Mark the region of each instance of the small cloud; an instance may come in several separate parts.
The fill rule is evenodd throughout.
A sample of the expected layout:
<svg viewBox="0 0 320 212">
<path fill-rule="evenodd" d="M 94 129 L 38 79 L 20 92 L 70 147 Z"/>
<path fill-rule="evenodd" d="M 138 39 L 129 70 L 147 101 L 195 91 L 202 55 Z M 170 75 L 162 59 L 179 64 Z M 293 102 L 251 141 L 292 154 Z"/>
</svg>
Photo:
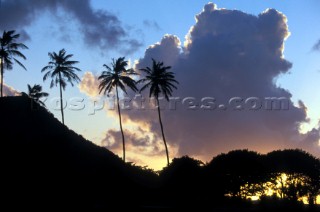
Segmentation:
<svg viewBox="0 0 320 212">
<path fill-rule="evenodd" d="M 144 129 L 140 128 L 136 130 L 130 130 L 126 129 L 124 132 L 126 139 L 126 150 L 129 152 L 146 156 L 159 156 L 165 154 L 164 149 L 162 141 L 159 137 L 151 133 Z M 121 133 L 119 130 L 111 129 L 106 132 L 106 136 L 102 139 L 101 144 L 110 150 L 118 153 L 122 152 L 122 142 Z"/>
<path fill-rule="evenodd" d="M 155 21 L 145 20 L 144 19 L 143 24 L 146 28 L 155 29 L 156 31 L 160 31 L 161 29 L 161 28 L 157 22 Z"/>
<path fill-rule="evenodd" d="M 123 54 L 128 55 L 133 53 L 139 49 L 139 48 L 143 46 L 143 43 L 137 40 L 131 39 L 133 40 L 125 40 L 125 42 L 129 44 L 128 47 L 122 48 L 121 51 Z"/>
<path fill-rule="evenodd" d="M 318 128 L 314 128 L 310 131 L 303 135 L 304 137 L 304 139 L 300 143 L 299 148 L 303 149 L 315 155 L 319 156 L 320 154 L 319 142 L 320 138 L 319 127 Z"/>
<path fill-rule="evenodd" d="M 320 51 L 320 40 L 318 40 L 316 44 L 313 46 L 312 50 L 315 51 Z"/>
<path fill-rule="evenodd" d="M 19 92 L 14 88 L 8 85 L 4 84 L 3 87 L 3 95 L 6 96 L 19 96 L 20 94 L 20 92 Z"/>
</svg>

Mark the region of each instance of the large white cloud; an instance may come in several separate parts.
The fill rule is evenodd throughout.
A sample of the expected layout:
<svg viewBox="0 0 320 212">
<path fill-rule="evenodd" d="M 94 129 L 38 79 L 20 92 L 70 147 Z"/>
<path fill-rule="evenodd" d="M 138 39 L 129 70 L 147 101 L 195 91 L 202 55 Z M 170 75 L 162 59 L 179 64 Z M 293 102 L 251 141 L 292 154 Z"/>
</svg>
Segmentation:
<svg viewBox="0 0 320 212">
<path fill-rule="evenodd" d="M 199 103 L 202 97 L 215 97 L 217 106 L 223 103 L 228 109 L 202 110 L 189 110 L 178 102 L 176 110 L 162 110 L 165 131 L 169 145 L 179 147 L 179 155 L 187 154 L 200 157 L 202 159 L 210 159 L 213 155 L 233 149 L 246 148 L 262 152 L 266 152 L 281 148 L 303 148 L 310 152 L 319 156 L 319 133 L 317 128 L 304 135 L 299 132 L 300 124 L 308 121 L 306 114 L 306 109 L 302 102 L 296 107 L 290 99 L 292 95 L 289 91 L 276 85 L 275 81 L 280 74 L 285 74 L 293 65 L 283 57 L 285 39 L 290 35 L 285 15 L 273 9 L 269 9 L 256 16 L 251 15 L 236 10 L 218 9 L 216 5 L 210 3 L 205 6 L 203 11 L 196 16 L 196 24 L 190 28 L 185 46 L 181 47 L 179 39 L 174 36 L 167 35 L 158 43 L 149 47 L 146 51 L 144 57 L 140 59 L 136 65 L 137 69 L 147 66 L 151 66 L 151 58 L 162 61 L 171 66 L 180 84 L 174 95 L 181 98 L 188 97 L 194 97 Z M 240 97 L 245 98 L 256 97 L 263 101 L 267 97 L 274 97 L 287 99 L 288 110 L 269 110 L 263 109 L 265 105 L 259 110 L 234 110 L 227 103 L 231 97 Z M 123 115 L 132 122 L 150 124 L 150 130 L 161 138 L 157 115 L 155 110 L 126 110 Z"/>
</svg>

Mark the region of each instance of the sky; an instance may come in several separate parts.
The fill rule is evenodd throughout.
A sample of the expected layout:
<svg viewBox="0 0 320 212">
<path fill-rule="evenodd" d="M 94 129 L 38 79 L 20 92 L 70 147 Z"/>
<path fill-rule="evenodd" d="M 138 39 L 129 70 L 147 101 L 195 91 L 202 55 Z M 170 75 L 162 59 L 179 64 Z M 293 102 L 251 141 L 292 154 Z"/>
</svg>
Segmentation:
<svg viewBox="0 0 320 212">
<path fill-rule="evenodd" d="M 139 69 L 151 65 L 151 57 L 171 67 L 179 83 L 178 89 L 172 94 L 175 100 L 167 103 L 161 99 L 163 123 L 171 158 L 187 155 L 206 161 L 220 153 L 236 149 L 248 149 L 264 153 L 277 149 L 300 148 L 320 157 L 319 135 L 320 97 L 317 93 L 320 88 L 320 29 L 316 24 L 320 19 L 317 9 L 320 5 L 319 0 L 236 0 L 197 1 L 169 0 L 68 0 L 1 0 L 0 17 L 0 30 L 16 30 L 21 36 L 20 40 L 30 48 L 22 51 L 28 59 L 22 63 L 26 66 L 27 72 L 15 64 L 13 70 L 5 72 L 5 94 L 18 96 L 18 92 L 27 91 L 27 85 L 41 84 L 50 95 L 45 101 L 48 109 L 61 121 L 61 115 L 56 101 L 59 96 L 58 86 L 50 89 L 50 81 L 43 82 L 43 75 L 40 71 L 49 61 L 48 52 L 58 51 L 63 48 L 79 62 L 81 82 L 75 86 L 68 85 L 64 93 L 66 103 L 65 114 L 65 122 L 68 127 L 98 145 L 104 146 L 121 157 L 122 148 L 117 111 L 112 107 L 113 98 L 99 95 L 97 77 L 104 71 L 103 64 L 109 65 L 112 59 L 125 56 L 131 67 L 141 74 Z M 159 170 L 167 163 L 156 110 L 150 103 L 145 109 L 138 107 L 142 98 L 130 91 L 127 96 L 121 93 L 122 106 L 132 106 L 123 110 L 124 132 L 126 136 L 128 161 Z M 266 108 L 268 97 L 283 98 L 285 107 L 278 109 Z M 148 93 L 143 91 L 142 96 L 148 99 Z M 84 107 L 75 108 L 75 102 Z"/>
</svg>

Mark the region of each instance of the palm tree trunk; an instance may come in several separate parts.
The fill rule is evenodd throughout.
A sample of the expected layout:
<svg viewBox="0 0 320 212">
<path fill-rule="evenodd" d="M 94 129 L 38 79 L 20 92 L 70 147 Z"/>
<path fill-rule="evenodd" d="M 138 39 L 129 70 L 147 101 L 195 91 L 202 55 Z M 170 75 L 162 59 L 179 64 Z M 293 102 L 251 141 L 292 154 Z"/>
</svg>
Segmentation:
<svg viewBox="0 0 320 212">
<path fill-rule="evenodd" d="M 63 125 L 65 125 L 64 122 L 64 114 L 63 109 L 64 111 L 63 104 L 62 90 L 61 79 L 61 74 L 59 71 L 59 80 L 60 94 L 60 104 L 62 117 L 62 121 Z"/>
<path fill-rule="evenodd" d="M 0 63 L 1 61 L 1 97 L 3 97 L 3 79 L 4 72 L 3 68 L 4 70 L 3 63 L 3 59 L 2 57 Z"/>
<path fill-rule="evenodd" d="M 118 111 L 119 116 L 120 128 L 122 136 L 123 146 L 123 160 L 125 163 L 125 140 L 123 131 L 122 124 L 121 115 L 119 102 L 118 89 L 117 85 L 116 86 L 117 103 Z"/>
<path fill-rule="evenodd" d="M 164 133 L 163 125 L 162 123 L 160 111 L 160 106 L 158 97 L 156 98 L 157 102 L 158 112 L 159 120 L 161 128 L 161 129 L 163 140 L 165 147 L 167 159 L 167 164 L 169 167 L 169 154 L 166 141 Z"/>
</svg>

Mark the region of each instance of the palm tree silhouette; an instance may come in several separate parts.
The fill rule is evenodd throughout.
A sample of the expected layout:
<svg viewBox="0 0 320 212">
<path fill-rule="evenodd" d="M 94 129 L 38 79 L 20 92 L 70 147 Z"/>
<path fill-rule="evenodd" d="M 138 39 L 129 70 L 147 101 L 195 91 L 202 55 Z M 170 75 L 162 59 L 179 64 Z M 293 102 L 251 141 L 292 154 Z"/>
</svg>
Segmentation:
<svg viewBox="0 0 320 212">
<path fill-rule="evenodd" d="M 128 61 L 125 61 L 125 57 L 121 57 L 116 60 L 112 59 L 111 67 L 105 64 L 103 65 L 107 70 L 108 71 L 103 71 L 101 75 L 99 77 L 100 82 L 99 86 L 100 92 L 104 91 L 104 94 L 108 93 L 109 94 L 115 86 L 116 91 L 117 103 L 119 119 L 120 124 L 120 128 L 122 136 L 123 146 L 123 159 L 125 162 L 125 140 L 122 125 L 121 117 L 121 113 L 119 104 L 119 100 L 118 87 L 124 92 L 127 94 L 127 92 L 125 86 L 127 86 L 132 90 L 136 92 L 138 90 L 136 86 L 136 81 L 129 76 L 133 75 L 137 75 L 134 71 L 133 69 L 126 69 L 127 64 L 128 66 Z"/>
<path fill-rule="evenodd" d="M 158 62 L 153 59 L 152 58 L 153 65 L 152 63 L 152 68 L 148 67 L 141 69 L 140 70 L 146 73 L 146 77 L 138 81 L 138 83 L 145 83 L 143 87 L 139 90 L 142 91 L 150 86 L 150 90 L 149 97 L 154 96 L 156 100 L 157 104 L 158 113 L 161 129 L 163 140 L 165 147 L 167 159 L 167 163 L 169 166 L 169 155 L 166 141 L 162 122 L 161 117 L 159 101 L 159 94 L 163 94 L 167 101 L 169 101 L 169 96 L 173 95 L 172 94 L 173 88 L 177 89 L 177 88 L 174 84 L 174 83 L 179 84 L 174 78 L 174 74 L 175 73 L 166 71 L 172 67 L 170 66 L 164 66 L 163 62 Z"/>
<path fill-rule="evenodd" d="M 4 69 L 11 70 L 13 65 L 13 61 L 17 63 L 19 65 L 24 69 L 26 70 L 25 66 L 18 60 L 14 57 L 19 57 L 25 60 L 27 58 L 18 50 L 21 49 L 27 49 L 29 48 L 25 45 L 21 43 L 17 43 L 15 42 L 20 36 L 20 34 L 15 34 L 14 30 L 10 31 L 4 31 L 2 37 L 0 37 L 0 60 L 1 80 L 1 97 L 3 97 L 3 83 Z"/>
<path fill-rule="evenodd" d="M 42 91 L 42 86 L 38 84 L 35 84 L 32 88 L 28 83 L 28 96 L 32 99 L 37 102 L 41 105 L 45 107 L 44 101 L 43 103 L 40 99 L 40 98 L 47 97 L 49 94 L 45 92 Z"/>
<path fill-rule="evenodd" d="M 50 61 L 46 67 L 42 68 L 41 72 L 47 72 L 44 74 L 43 81 L 45 81 L 48 77 L 52 78 L 50 86 L 50 88 L 59 84 L 60 90 L 60 102 L 62 118 L 62 123 L 64 124 L 63 100 L 62 95 L 62 88 L 64 91 L 68 81 L 73 87 L 73 82 L 78 82 L 82 81 L 80 79 L 75 72 L 76 71 L 81 71 L 80 69 L 74 66 L 76 64 L 80 62 L 76 61 L 68 60 L 74 55 L 72 54 L 66 54 L 66 53 L 65 49 L 61 49 L 58 54 L 54 52 L 50 53 L 51 52 L 48 53 L 50 60 Z"/>
</svg>

